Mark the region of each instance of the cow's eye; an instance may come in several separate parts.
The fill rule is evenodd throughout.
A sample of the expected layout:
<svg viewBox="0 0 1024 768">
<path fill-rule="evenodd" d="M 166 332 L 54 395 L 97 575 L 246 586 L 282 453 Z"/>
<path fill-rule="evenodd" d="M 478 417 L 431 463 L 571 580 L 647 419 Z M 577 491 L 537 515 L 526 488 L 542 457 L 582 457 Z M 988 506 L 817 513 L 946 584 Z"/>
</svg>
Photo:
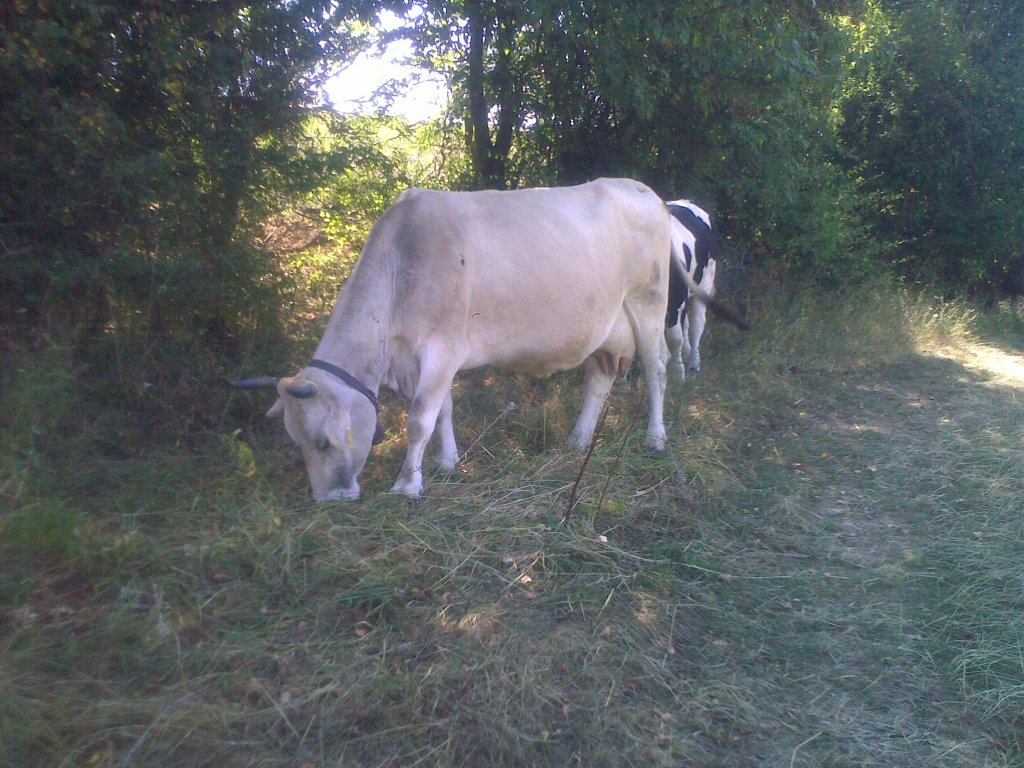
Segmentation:
<svg viewBox="0 0 1024 768">
<path fill-rule="evenodd" d="M 328 440 L 325 435 L 322 434 L 317 436 L 314 442 L 315 447 L 321 452 L 325 452 L 330 448 L 330 444 Z"/>
</svg>

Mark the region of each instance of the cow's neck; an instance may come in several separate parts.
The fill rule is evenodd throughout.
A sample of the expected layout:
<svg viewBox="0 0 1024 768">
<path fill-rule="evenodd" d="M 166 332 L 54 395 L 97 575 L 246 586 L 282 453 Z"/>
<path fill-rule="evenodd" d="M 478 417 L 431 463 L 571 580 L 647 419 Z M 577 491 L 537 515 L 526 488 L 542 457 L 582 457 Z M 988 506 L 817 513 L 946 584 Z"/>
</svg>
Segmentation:
<svg viewBox="0 0 1024 768">
<path fill-rule="evenodd" d="M 317 348 L 315 357 L 342 368 L 364 383 L 374 394 L 378 392 L 387 368 L 387 343 L 390 324 L 392 284 L 388 270 L 375 270 L 360 263 L 347 281 L 332 312 L 323 336 Z"/>
</svg>

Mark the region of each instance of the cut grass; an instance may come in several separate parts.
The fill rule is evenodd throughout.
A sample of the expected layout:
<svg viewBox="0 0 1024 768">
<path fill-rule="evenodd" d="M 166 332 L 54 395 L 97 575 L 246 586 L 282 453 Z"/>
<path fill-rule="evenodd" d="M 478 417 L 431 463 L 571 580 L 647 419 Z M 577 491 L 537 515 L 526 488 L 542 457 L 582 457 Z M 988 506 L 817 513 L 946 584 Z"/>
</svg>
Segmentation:
<svg viewBox="0 0 1024 768">
<path fill-rule="evenodd" d="M 459 471 L 430 476 L 425 498 L 415 502 L 383 494 L 399 466 L 405 442 L 395 434 L 378 449 L 364 478 L 365 497 L 352 504 L 320 506 L 310 503 L 301 466 L 276 424 L 193 439 L 191 451 L 160 443 L 127 458 L 70 463 L 79 492 L 4 469 L 12 510 L 3 519 L 5 557 L 0 648 L 0 764 L 44 766 L 328 766 L 582 765 L 1021 766 L 1024 675 L 1020 659 L 1022 429 L 1018 351 L 979 343 L 970 311 L 881 287 L 844 299 L 766 293 L 754 306 L 758 328 L 746 338 L 712 324 L 704 372 L 670 394 L 672 454 L 644 452 L 637 392 L 614 392 L 605 431 L 579 484 L 580 506 L 564 520 L 582 457 L 560 445 L 572 424 L 578 375 L 545 381 L 475 373 L 460 382 L 455 416 L 467 457 Z M 23 532 L 34 511 L 57 501 L 79 521 L 73 528 Z M 384 417 L 396 434 L 403 404 L 388 400 Z M 37 468 L 53 446 L 32 444 Z"/>
</svg>

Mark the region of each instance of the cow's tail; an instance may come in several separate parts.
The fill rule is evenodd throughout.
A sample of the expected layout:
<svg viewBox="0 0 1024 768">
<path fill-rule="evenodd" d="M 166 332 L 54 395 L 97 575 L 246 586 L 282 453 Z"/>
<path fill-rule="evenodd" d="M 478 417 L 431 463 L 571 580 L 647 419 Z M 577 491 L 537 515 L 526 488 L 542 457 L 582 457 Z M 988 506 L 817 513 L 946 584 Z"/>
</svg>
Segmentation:
<svg viewBox="0 0 1024 768">
<path fill-rule="evenodd" d="M 714 314 L 744 330 L 749 330 L 749 324 L 741 318 L 738 312 L 713 297 L 706 292 L 697 284 L 692 275 L 686 268 L 682 239 L 677 229 L 682 227 L 673 217 L 671 221 L 672 226 L 671 243 L 671 261 L 670 268 L 676 271 L 687 287 L 692 298 L 705 304 Z"/>
</svg>

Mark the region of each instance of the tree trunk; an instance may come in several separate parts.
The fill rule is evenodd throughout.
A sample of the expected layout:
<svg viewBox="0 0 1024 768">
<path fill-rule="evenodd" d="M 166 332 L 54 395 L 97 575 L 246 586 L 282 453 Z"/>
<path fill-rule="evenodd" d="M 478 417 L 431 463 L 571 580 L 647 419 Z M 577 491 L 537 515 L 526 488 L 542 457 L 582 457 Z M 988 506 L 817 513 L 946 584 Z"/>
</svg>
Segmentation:
<svg viewBox="0 0 1024 768">
<path fill-rule="evenodd" d="M 467 139 L 475 173 L 482 188 L 503 189 L 507 187 L 507 166 L 515 131 L 517 116 L 514 87 L 510 69 L 510 57 L 515 28 L 510 19 L 503 17 L 503 8 L 497 7 L 495 23 L 496 64 L 492 74 L 496 103 L 497 120 L 496 135 L 492 139 L 489 107 L 485 87 L 487 76 L 485 69 L 485 54 L 487 47 L 487 22 L 484 17 L 483 0 L 467 0 L 466 7 L 469 30 L 468 72 L 466 85 L 468 94 Z"/>
</svg>

